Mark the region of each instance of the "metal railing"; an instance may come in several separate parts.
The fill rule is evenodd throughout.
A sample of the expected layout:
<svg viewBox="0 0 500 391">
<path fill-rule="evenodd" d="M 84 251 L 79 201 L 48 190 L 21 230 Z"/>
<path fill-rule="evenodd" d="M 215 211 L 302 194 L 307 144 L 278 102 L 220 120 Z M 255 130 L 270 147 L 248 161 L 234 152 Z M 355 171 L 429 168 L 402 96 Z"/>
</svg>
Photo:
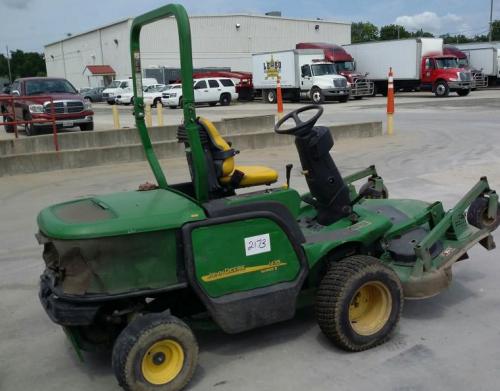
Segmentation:
<svg viewBox="0 0 500 391">
<path fill-rule="evenodd" d="M 7 132 L 7 127 L 13 127 L 13 132 L 17 140 L 19 138 L 18 127 L 22 125 L 27 126 L 37 124 L 51 124 L 53 133 L 54 147 L 56 151 L 59 151 L 59 146 L 56 119 L 56 113 L 53 98 L 49 96 L 14 96 L 8 95 L 6 96 L 0 96 L 0 110 L 3 117 L 3 122 L 0 122 L 0 126 L 4 126 Z M 43 112 L 36 114 L 43 114 L 46 118 L 35 118 L 27 119 L 22 113 L 16 113 L 16 107 L 18 111 L 21 106 L 18 102 L 28 102 L 28 105 L 40 105 L 44 107 L 50 106 L 50 111 L 43 110 Z"/>
</svg>

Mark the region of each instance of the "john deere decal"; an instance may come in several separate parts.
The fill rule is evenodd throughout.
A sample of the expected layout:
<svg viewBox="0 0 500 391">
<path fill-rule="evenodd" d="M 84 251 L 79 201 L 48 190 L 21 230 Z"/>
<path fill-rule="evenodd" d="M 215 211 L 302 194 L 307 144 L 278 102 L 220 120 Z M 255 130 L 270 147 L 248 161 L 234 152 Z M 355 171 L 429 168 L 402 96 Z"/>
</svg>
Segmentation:
<svg viewBox="0 0 500 391">
<path fill-rule="evenodd" d="M 263 273 L 268 272 L 276 271 L 280 267 L 288 265 L 280 260 L 273 260 L 267 264 L 254 266 L 247 266 L 243 265 L 230 268 L 226 268 L 220 271 L 210 273 L 207 275 L 201 277 L 202 281 L 206 282 L 210 282 L 239 275 L 250 273 L 259 272 Z"/>
</svg>

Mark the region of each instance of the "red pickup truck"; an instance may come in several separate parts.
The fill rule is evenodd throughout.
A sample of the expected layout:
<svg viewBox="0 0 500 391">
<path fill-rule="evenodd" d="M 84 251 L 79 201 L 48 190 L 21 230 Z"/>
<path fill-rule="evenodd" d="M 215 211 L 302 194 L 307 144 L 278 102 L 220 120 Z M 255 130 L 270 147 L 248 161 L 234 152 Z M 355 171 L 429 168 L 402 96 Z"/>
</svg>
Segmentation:
<svg viewBox="0 0 500 391">
<path fill-rule="evenodd" d="M 36 135 L 40 129 L 52 129 L 52 109 L 55 114 L 57 129 L 78 127 L 83 131 L 89 131 L 94 129 L 92 105 L 89 101 L 84 100 L 70 82 L 61 78 L 34 77 L 30 78 L 21 78 L 14 81 L 10 89 L 10 95 L 22 97 L 14 101 L 14 107 L 16 120 L 37 121 L 24 125 L 27 136 Z M 4 100 L 1 104 L 4 121 L 8 122 L 13 120 L 11 104 Z M 14 125 L 5 125 L 6 132 L 14 132 Z M 53 107 L 50 101 L 40 97 L 52 97 Z"/>
</svg>

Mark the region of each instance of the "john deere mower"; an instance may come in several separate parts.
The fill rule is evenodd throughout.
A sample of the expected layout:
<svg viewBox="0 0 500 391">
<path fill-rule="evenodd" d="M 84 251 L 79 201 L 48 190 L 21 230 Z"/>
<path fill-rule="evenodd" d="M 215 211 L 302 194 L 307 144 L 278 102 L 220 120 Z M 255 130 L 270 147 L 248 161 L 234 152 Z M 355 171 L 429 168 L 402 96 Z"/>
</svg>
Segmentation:
<svg viewBox="0 0 500 391">
<path fill-rule="evenodd" d="M 288 114 L 275 125 L 275 132 L 294 139 L 309 192 L 301 195 L 290 186 L 291 164 L 286 167 L 286 185 L 272 186 L 278 179 L 277 171 L 267 167 L 237 165 L 236 151 L 220 134 L 210 120 L 196 117 L 192 81 L 192 53 L 188 16 L 181 5 L 168 5 L 134 19 L 131 30 L 131 55 L 134 89 L 134 114 L 147 159 L 158 183 L 139 190 L 85 198 L 50 206 L 38 215 L 38 242 L 44 246 L 43 257 L 46 267 L 41 279 L 39 297 L 49 317 L 63 328 L 78 353 L 84 350 L 112 349 L 112 367 L 120 385 L 126 390 L 180 390 L 189 382 L 197 366 L 198 347 L 192 327 L 194 321 L 206 318 L 226 333 L 238 333 L 293 318 L 299 298 L 314 294 L 317 323 L 323 332 L 336 346 L 349 351 L 361 351 L 385 342 L 398 323 L 405 298 L 426 298 L 437 294 L 450 284 L 452 264 L 467 257 L 467 250 L 478 242 L 488 250 L 495 248 L 491 233 L 500 224 L 498 197 L 484 177 L 450 210 L 445 213 L 442 203 L 402 199 L 388 199 L 388 191 L 374 166 L 342 178 L 330 153 L 334 142 L 328 128 L 314 125 L 324 110 L 319 106 L 306 106 Z M 145 123 L 141 81 L 140 32 L 143 26 L 171 15 L 177 19 L 182 77 L 184 124 L 178 128 L 178 141 L 184 145 L 191 178 L 187 183 L 169 184 L 155 155 Z M 358 190 L 352 183 L 368 179 Z"/>
</svg>

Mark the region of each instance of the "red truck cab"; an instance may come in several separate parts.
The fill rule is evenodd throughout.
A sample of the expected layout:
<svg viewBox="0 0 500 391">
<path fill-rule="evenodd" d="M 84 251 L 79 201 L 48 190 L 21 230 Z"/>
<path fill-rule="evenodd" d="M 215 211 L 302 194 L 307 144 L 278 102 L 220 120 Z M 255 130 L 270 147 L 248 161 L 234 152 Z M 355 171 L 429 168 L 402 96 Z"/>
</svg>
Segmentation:
<svg viewBox="0 0 500 391">
<path fill-rule="evenodd" d="M 460 96 L 465 96 L 469 94 L 472 86 L 472 81 L 471 72 L 459 67 L 457 57 L 440 53 L 429 53 L 421 57 L 421 89 L 431 89 L 436 95 L 441 97 L 448 96 L 450 92 L 456 92 Z"/>
<path fill-rule="evenodd" d="M 16 120 L 35 121 L 25 125 L 25 129 L 28 136 L 33 135 L 43 128 L 52 128 L 52 113 L 55 114 L 57 129 L 78 127 L 83 131 L 94 130 L 92 104 L 84 99 L 70 82 L 63 78 L 33 77 L 30 78 L 21 78 L 14 81 L 10 89 L 10 95 L 21 99 L 15 99 L 14 105 L 15 116 Z M 3 110 L 4 119 L 9 122 L 14 120 L 12 110 L 4 105 Z M 14 131 L 13 125 L 6 126 L 6 132 Z"/>
<path fill-rule="evenodd" d="M 471 67 L 469 63 L 469 59 L 465 53 L 456 47 L 451 45 L 443 45 L 443 54 L 448 55 L 452 55 L 457 57 L 459 67 L 464 69 L 470 71 L 472 75 L 472 90 L 479 88 L 484 88 L 488 86 L 488 79 L 482 72 L 482 70 L 476 69 Z"/>
<path fill-rule="evenodd" d="M 344 76 L 350 84 L 351 90 L 351 96 L 360 100 L 363 96 L 372 96 L 374 92 L 374 83 L 366 78 L 367 75 L 357 73 L 354 59 L 344 48 L 338 45 L 320 42 L 314 43 L 303 42 L 296 44 L 296 49 L 322 49 L 324 53 L 324 61 L 334 63 L 338 74 Z"/>
</svg>

